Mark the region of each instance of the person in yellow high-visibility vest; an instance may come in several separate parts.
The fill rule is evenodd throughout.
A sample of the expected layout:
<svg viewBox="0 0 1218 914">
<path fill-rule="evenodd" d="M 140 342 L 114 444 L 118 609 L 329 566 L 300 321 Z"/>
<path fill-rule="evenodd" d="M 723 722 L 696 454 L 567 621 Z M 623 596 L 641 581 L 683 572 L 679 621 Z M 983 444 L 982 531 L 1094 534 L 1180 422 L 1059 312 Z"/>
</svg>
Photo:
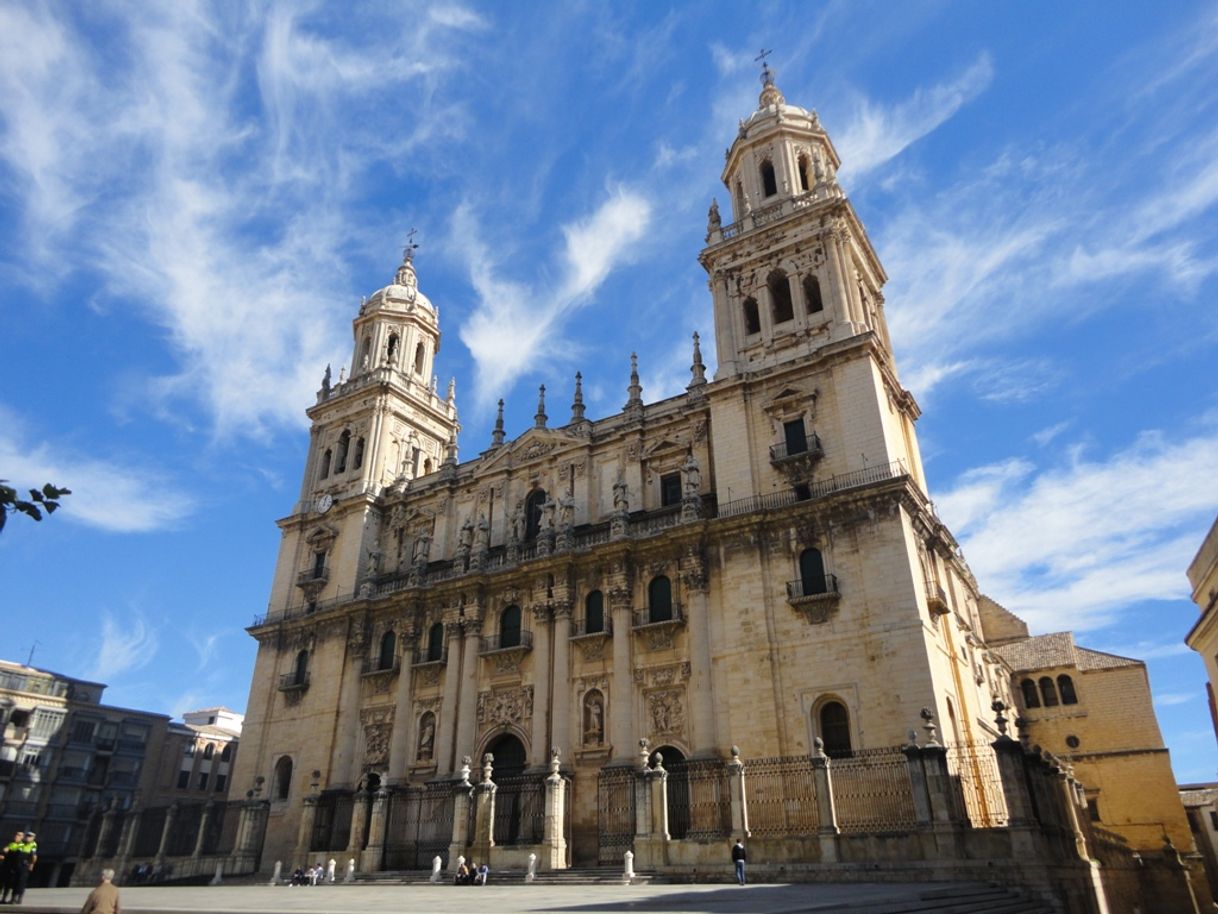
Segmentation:
<svg viewBox="0 0 1218 914">
<path fill-rule="evenodd" d="M 22 850 L 25 840 L 25 835 L 24 831 L 17 831 L 13 840 L 4 846 L 0 853 L 0 904 L 8 903 L 15 896 L 16 876 L 17 870 L 24 862 L 24 856 Z"/>
</svg>

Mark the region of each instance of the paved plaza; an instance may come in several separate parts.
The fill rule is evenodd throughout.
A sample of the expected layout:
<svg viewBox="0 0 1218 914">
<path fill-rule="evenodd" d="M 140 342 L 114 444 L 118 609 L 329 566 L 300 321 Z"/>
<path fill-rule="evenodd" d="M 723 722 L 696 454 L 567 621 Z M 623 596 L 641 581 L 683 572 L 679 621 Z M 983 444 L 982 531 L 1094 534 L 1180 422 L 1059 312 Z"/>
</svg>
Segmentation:
<svg viewBox="0 0 1218 914">
<path fill-rule="evenodd" d="M 722 885 L 562 885 L 491 884 L 486 887 L 414 885 L 372 885 L 301 887 L 235 886 L 205 887 L 121 887 L 122 911 L 143 914 L 178 914 L 182 912 L 208 912 L 212 914 L 384 914 L 454 914 L 474 911 L 492 914 L 541 914 L 547 912 L 676 912 L 683 914 L 794 914 L 798 912 L 859 911 L 945 889 L 945 885 L 870 884 Z M 22 906 L 3 909 L 51 914 L 77 914 L 88 892 L 86 888 L 30 889 Z"/>
</svg>

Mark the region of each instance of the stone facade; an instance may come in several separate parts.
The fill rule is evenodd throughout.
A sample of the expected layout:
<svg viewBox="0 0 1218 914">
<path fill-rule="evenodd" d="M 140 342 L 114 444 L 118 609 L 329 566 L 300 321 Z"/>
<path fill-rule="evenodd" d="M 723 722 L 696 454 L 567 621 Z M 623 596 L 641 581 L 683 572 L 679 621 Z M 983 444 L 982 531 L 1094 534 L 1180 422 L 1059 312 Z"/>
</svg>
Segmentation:
<svg viewBox="0 0 1218 914">
<path fill-rule="evenodd" d="M 1188 646 L 1199 653 L 1205 665 L 1208 679 L 1206 686 L 1210 712 L 1216 738 L 1218 738 L 1218 706 L 1215 702 L 1215 685 L 1218 681 L 1218 519 L 1208 532 L 1202 544 L 1187 570 L 1193 600 L 1202 614 L 1185 639 Z"/>
</svg>

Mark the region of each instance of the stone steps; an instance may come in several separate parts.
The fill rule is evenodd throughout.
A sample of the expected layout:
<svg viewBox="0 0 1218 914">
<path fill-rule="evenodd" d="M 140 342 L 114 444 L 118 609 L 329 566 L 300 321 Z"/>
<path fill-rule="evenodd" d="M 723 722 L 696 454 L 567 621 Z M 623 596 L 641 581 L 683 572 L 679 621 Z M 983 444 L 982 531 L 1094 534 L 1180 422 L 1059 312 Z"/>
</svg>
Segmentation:
<svg viewBox="0 0 1218 914">
<path fill-rule="evenodd" d="M 963 885 L 918 891 L 916 897 L 894 901 L 889 900 L 872 902 L 861 901 L 856 904 L 835 903 L 830 907 L 835 911 L 847 911 L 856 914 L 922 914 L 927 911 L 936 914 L 1055 914 L 1054 908 L 1041 901 L 1029 898 L 1017 890 L 1001 886 Z M 813 903 L 808 910 L 817 911 L 818 907 Z"/>
<path fill-rule="evenodd" d="M 627 884 L 621 867 L 580 867 L 561 870 L 538 872 L 533 884 L 544 885 L 620 885 Z M 427 884 L 430 880 L 431 870 L 406 870 L 402 871 L 384 871 L 356 875 L 356 882 L 360 884 Z M 521 868 L 491 870 L 490 879 L 492 883 L 524 883 L 527 870 Z M 629 883 L 637 885 L 651 882 L 656 879 L 652 873 L 637 873 Z M 449 883 L 452 879 L 451 873 L 445 871 L 442 882 Z"/>
</svg>

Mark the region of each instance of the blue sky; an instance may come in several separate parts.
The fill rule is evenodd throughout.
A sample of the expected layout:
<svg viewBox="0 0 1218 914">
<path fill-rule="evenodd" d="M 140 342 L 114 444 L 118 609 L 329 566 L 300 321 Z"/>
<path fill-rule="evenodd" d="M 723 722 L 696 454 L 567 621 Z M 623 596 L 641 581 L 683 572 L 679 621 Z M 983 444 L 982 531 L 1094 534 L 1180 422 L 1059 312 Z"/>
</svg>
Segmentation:
<svg viewBox="0 0 1218 914">
<path fill-rule="evenodd" d="M 817 109 L 845 161 L 840 175 L 891 277 L 885 293 L 901 376 L 925 410 L 918 427 L 934 498 L 959 537 L 983 589 L 1043 632 L 1072 628 L 1088 646 L 1148 659 L 1161 722 L 1181 781 L 1213 780 L 1218 761 L 1199 661 L 1181 642 L 1196 616 L 1183 572 L 1218 510 L 1218 238 L 1218 9 L 1212 4 L 1057 4 L 485 4 L 43 4 L 0 1 L 0 312 L 5 330 L 4 386 L 0 389 L 0 475 L 28 485 L 52 481 L 75 490 L 61 513 L 38 526 L 15 517 L 0 538 L 5 617 L 0 655 L 110 682 L 110 702 L 175 713 L 216 702 L 243 709 L 256 645 L 242 630 L 266 605 L 281 518 L 295 502 L 308 438 L 304 411 L 327 363 L 345 364 L 359 299 L 391 280 L 409 227 L 420 229 L 419 285 L 439 307 L 443 336 L 437 371 L 456 380 L 466 457 L 488 446 L 496 398 L 506 398 L 509 435 L 530 427 L 541 382 L 553 425 L 562 423 L 578 369 L 592 417 L 615 413 L 626 400 L 630 351 L 637 351 L 647 401 L 684 388 L 694 329 L 713 356 L 709 293 L 697 259 L 725 148 L 757 99 L 756 50 L 765 46 L 788 101 Z"/>
</svg>

